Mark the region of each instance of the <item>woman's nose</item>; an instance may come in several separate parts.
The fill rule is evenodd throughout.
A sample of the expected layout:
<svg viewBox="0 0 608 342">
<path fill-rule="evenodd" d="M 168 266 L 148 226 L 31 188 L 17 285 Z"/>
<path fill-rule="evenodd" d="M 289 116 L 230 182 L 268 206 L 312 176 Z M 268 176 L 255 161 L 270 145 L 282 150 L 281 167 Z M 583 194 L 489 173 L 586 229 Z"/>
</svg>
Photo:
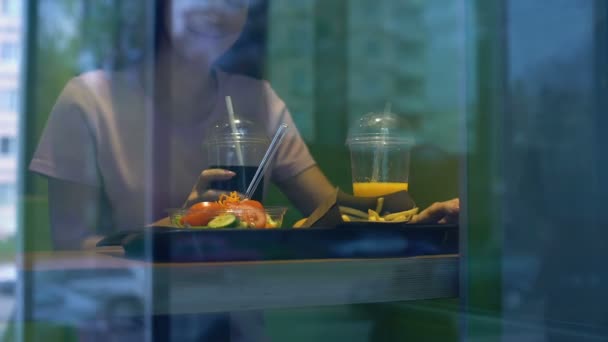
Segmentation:
<svg viewBox="0 0 608 342">
<path fill-rule="evenodd" d="M 203 12 L 207 14 L 216 14 L 231 13 L 237 8 L 229 0 L 181 0 L 185 2 L 184 3 L 183 9 L 190 13 Z M 238 9 L 240 10 L 242 7 L 241 5 Z"/>
<path fill-rule="evenodd" d="M 200 5 L 202 5 L 206 7 L 204 8 L 211 10 L 211 9 L 215 10 L 219 10 L 223 9 L 226 5 L 224 0 L 199 0 Z"/>
</svg>

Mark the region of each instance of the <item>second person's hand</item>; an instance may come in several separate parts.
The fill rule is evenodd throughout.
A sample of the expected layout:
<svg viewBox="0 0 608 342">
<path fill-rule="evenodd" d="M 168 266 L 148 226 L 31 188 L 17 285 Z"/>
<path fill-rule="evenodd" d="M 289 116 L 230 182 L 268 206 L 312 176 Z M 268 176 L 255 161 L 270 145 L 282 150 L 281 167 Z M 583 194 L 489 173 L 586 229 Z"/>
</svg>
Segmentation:
<svg viewBox="0 0 608 342">
<path fill-rule="evenodd" d="M 451 200 L 442 202 L 436 202 L 418 214 L 414 216 L 410 222 L 412 224 L 439 224 L 458 223 L 460 210 L 460 203 L 458 198 L 456 198 Z"/>
</svg>

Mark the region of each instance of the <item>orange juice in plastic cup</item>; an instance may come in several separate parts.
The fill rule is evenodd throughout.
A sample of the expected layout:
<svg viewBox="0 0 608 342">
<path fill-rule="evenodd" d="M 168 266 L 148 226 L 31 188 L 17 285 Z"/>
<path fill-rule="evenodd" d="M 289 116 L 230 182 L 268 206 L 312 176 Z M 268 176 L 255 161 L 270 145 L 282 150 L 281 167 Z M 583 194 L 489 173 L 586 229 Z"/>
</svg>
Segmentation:
<svg viewBox="0 0 608 342">
<path fill-rule="evenodd" d="M 407 191 L 409 186 L 409 173 L 410 151 L 413 144 L 413 138 L 405 120 L 394 114 L 386 112 L 382 113 L 370 113 L 362 116 L 350 130 L 347 142 L 350 152 L 352 178 L 354 195 L 362 197 L 377 197 L 400 191 Z"/>
<path fill-rule="evenodd" d="M 400 191 L 408 191 L 408 182 L 353 182 L 353 191 L 355 196 L 366 197 L 376 197 L 381 196 Z"/>
</svg>

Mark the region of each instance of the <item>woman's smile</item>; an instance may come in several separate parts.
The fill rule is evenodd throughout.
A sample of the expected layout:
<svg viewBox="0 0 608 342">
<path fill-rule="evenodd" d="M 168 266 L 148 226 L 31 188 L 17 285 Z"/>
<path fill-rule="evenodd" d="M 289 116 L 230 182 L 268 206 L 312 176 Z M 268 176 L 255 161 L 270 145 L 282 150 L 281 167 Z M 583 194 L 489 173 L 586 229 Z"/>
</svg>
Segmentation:
<svg viewBox="0 0 608 342">
<path fill-rule="evenodd" d="M 218 14 L 203 10 L 190 10 L 184 14 L 184 27 L 189 33 L 210 38 L 221 38 L 236 33 L 240 32 L 240 25 L 238 28 L 232 29 L 229 21 L 226 20 Z"/>
<path fill-rule="evenodd" d="M 242 1 L 235 3 L 224 1 L 208 1 L 179 0 L 174 2 L 171 14 L 171 38 L 177 53 L 188 59 L 197 60 L 205 60 L 209 63 L 213 63 L 234 44 L 244 27 L 248 13 L 248 7 Z"/>
</svg>

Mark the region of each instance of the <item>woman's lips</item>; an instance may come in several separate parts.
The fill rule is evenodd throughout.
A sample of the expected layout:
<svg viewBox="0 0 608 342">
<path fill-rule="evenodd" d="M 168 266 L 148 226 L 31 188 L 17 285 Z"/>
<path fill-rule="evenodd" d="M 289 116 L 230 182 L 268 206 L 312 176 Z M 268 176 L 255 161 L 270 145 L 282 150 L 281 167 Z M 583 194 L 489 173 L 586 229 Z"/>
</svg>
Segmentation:
<svg viewBox="0 0 608 342">
<path fill-rule="evenodd" d="M 214 38 L 220 38 L 229 34 L 225 28 L 221 18 L 217 15 L 211 14 L 201 11 L 188 12 L 184 17 L 186 29 L 191 33 Z"/>
<path fill-rule="evenodd" d="M 201 36 L 211 38 L 221 38 L 227 36 L 227 33 L 222 30 L 218 27 L 213 25 L 209 25 L 202 27 L 197 25 L 197 26 L 186 24 L 186 28 L 188 32 L 197 36 Z"/>
</svg>

